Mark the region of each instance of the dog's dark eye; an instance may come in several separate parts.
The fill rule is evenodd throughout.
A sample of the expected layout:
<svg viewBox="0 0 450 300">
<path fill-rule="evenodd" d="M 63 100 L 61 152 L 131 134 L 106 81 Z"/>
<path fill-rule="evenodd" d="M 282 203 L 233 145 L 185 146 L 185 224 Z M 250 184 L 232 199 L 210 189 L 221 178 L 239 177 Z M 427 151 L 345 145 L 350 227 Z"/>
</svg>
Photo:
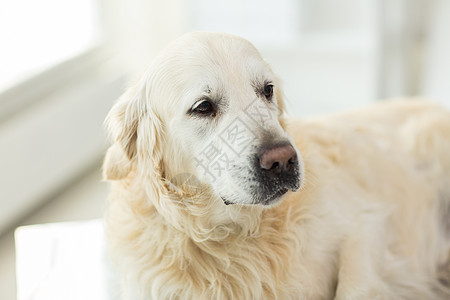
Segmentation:
<svg viewBox="0 0 450 300">
<path fill-rule="evenodd" d="M 273 95 L 273 85 L 271 84 L 266 84 L 264 87 L 263 93 L 266 98 L 266 99 L 271 100 L 271 99 Z"/>
<path fill-rule="evenodd" d="M 197 114 L 207 116 L 211 115 L 215 115 L 215 110 L 214 106 L 210 101 L 206 100 L 203 101 L 194 107 L 192 111 L 196 113 Z"/>
</svg>

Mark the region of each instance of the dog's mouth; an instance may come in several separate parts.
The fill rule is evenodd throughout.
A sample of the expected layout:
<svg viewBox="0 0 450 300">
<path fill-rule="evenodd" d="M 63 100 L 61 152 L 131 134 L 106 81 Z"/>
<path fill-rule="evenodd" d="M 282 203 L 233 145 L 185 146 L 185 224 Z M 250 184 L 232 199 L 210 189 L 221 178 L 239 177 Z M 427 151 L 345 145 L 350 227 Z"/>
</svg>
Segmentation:
<svg viewBox="0 0 450 300">
<path fill-rule="evenodd" d="M 223 197 L 221 197 L 221 198 L 225 205 L 229 205 L 234 204 L 234 203 L 227 200 Z"/>
<path fill-rule="evenodd" d="M 278 202 L 283 195 L 287 193 L 289 189 L 287 188 L 283 188 L 279 190 L 272 195 L 268 197 L 268 198 L 261 202 L 261 204 L 266 205 L 270 205 L 275 203 Z"/>
<path fill-rule="evenodd" d="M 281 197 L 285 195 L 289 190 L 288 188 L 283 188 L 277 191 L 273 194 L 261 201 L 261 200 L 251 203 L 254 204 L 271 205 L 277 203 L 281 198 Z M 236 203 L 229 201 L 226 198 L 222 197 L 221 198 L 225 205 L 227 205 L 236 204 Z"/>
</svg>

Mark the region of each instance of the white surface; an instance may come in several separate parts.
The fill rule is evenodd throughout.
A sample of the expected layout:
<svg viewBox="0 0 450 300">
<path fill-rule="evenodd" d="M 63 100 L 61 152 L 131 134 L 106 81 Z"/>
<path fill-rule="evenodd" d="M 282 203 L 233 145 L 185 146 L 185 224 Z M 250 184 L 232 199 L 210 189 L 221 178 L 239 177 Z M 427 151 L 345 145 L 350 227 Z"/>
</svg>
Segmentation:
<svg viewBox="0 0 450 300">
<path fill-rule="evenodd" d="M 73 221 L 89 220 L 101 218 L 105 211 L 108 188 L 107 182 L 101 182 L 100 167 L 100 162 L 98 162 L 92 167 L 92 171 L 66 189 L 63 193 L 52 199 L 20 223 L 20 225 L 27 225 L 49 223 Z M 14 230 L 10 230 L 4 235 L 0 237 L 0 300 L 11 300 L 16 299 L 16 282 L 15 259 Z"/>
<path fill-rule="evenodd" d="M 111 287 L 119 285 L 111 284 L 115 277 L 107 258 L 102 220 L 94 220 L 82 222 L 60 223 L 20 227 L 16 232 L 16 247 L 18 300 L 55 300 L 62 299 L 69 300 L 73 299 L 94 300 L 112 299 Z"/>
</svg>

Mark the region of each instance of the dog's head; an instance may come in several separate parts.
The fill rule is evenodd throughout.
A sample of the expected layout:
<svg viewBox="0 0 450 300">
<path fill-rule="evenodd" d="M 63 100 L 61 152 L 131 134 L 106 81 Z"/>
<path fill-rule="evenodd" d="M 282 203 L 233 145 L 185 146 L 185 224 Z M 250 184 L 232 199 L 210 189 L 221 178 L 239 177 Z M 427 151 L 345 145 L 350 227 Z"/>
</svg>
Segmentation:
<svg viewBox="0 0 450 300">
<path fill-rule="evenodd" d="M 105 159 L 104 172 L 106 179 L 115 180 L 125 178 L 132 170 L 154 182 L 152 187 L 161 191 L 185 184 L 186 178 L 200 188 L 207 188 L 216 200 L 228 204 L 255 204 L 270 205 L 275 203 L 289 190 L 298 190 L 303 172 L 300 155 L 284 129 L 282 120 L 283 104 L 279 82 L 268 65 L 253 46 L 244 39 L 224 34 L 199 32 L 185 35 L 170 45 L 153 63 L 145 76 L 116 103 L 108 115 L 106 123 L 114 142 Z"/>
</svg>

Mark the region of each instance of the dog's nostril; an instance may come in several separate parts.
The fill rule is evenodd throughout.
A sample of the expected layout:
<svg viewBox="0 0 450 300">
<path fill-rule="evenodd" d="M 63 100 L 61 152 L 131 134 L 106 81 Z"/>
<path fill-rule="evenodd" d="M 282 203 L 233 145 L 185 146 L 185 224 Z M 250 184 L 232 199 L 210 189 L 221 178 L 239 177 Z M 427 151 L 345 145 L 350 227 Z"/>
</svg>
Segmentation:
<svg viewBox="0 0 450 300">
<path fill-rule="evenodd" d="M 293 164 L 297 163 L 297 154 L 296 154 L 288 160 L 288 164 L 292 165 Z"/>
<path fill-rule="evenodd" d="M 280 167 L 280 163 L 278 162 L 274 162 L 271 168 L 270 169 L 270 170 L 274 170 L 279 168 Z"/>
</svg>

